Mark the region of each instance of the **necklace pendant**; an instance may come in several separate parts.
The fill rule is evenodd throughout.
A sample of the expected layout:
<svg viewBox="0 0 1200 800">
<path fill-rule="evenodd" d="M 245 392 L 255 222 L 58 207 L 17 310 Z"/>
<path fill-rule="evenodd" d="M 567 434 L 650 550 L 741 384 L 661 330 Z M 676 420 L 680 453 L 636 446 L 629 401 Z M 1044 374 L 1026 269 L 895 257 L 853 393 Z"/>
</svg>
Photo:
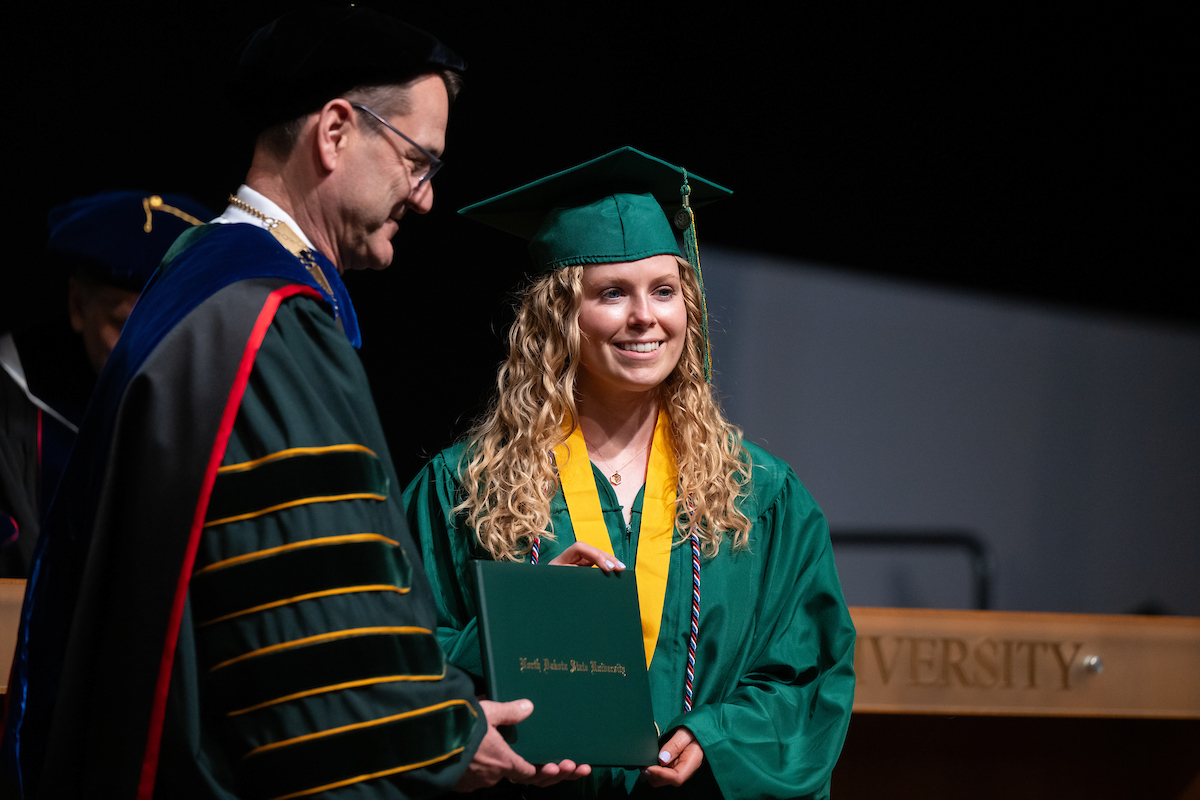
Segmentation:
<svg viewBox="0 0 1200 800">
<path fill-rule="evenodd" d="M 622 477 L 619 472 L 614 472 L 609 478 L 610 482 L 615 486 L 619 485 L 622 481 Z"/>
</svg>

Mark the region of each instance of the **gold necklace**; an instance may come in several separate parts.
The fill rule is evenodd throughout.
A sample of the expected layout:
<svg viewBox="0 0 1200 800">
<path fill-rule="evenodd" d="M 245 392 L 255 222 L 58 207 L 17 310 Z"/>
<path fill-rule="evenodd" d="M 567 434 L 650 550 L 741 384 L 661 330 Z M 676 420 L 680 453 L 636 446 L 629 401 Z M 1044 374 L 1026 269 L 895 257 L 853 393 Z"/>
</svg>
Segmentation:
<svg viewBox="0 0 1200 800">
<path fill-rule="evenodd" d="M 612 470 L 608 478 L 612 485 L 617 486 L 621 484 L 622 478 L 620 471 L 626 467 L 636 459 L 640 454 L 646 450 L 648 444 L 640 448 L 635 455 L 616 470 Z M 611 464 L 600 456 L 597 447 L 595 455 L 603 463 L 606 469 L 611 469 Z"/>
<path fill-rule="evenodd" d="M 302 262 L 307 270 L 331 299 L 339 326 L 342 324 L 342 317 L 336 296 L 320 266 L 313 257 L 312 252 L 300 237 L 282 220 L 270 217 L 231 193 L 228 197 L 228 202 L 235 207 L 264 222 L 267 229 L 276 239 L 281 244 Z"/>
</svg>

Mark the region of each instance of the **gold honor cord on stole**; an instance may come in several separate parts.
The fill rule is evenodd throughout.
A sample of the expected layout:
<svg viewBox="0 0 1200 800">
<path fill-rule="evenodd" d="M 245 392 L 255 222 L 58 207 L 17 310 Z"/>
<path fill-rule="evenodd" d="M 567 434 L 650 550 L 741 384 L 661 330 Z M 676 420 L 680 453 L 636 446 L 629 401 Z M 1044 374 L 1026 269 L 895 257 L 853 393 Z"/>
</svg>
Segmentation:
<svg viewBox="0 0 1200 800">
<path fill-rule="evenodd" d="M 642 629 L 647 668 L 651 662 L 659 634 L 670 566 L 670 557 L 675 525 L 675 507 L 677 495 L 677 469 L 666 413 L 659 410 L 649 457 L 643 502 L 642 517 L 635 567 Z M 614 549 L 604 520 L 586 443 L 581 428 L 576 427 L 565 443 L 555 448 L 555 458 L 576 539 L 610 553 Z M 570 457 L 579 453 L 584 457 Z"/>
</svg>

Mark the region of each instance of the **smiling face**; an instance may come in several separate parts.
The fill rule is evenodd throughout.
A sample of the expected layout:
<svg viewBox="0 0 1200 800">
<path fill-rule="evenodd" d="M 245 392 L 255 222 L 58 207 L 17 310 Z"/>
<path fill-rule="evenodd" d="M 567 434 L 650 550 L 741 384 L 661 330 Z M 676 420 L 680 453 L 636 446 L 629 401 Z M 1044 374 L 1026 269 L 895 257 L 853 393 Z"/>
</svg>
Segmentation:
<svg viewBox="0 0 1200 800">
<path fill-rule="evenodd" d="M 391 240 L 397 233 L 400 220 L 407 212 L 428 213 L 433 203 L 432 183 L 419 186 L 415 175 L 427 166 L 427 161 L 417 148 L 361 113 L 356 118 L 356 134 L 345 155 L 345 171 L 339 175 L 339 193 L 335 223 L 336 263 L 343 269 L 383 269 L 393 261 L 394 253 Z M 450 102 L 441 76 L 431 75 L 415 81 L 408 90 L 410 104 L 408 113 L 391 117 L 388 122 L 430 152 L 439 156 L 443 151 Z"/>
<path fill-rule="evenodd" d="M 580 367 L 577 387 L 582 395 L 645 392 L 656 388 L 667 378 L 680 360 L 687 332 L 687 313 L 682 291 L 678 260 L 672 255 L 658 255 L 632 262 L 591 265 L 584 268 L 582 280 L 582 298 L 578 321 L 580 335 Z"/>
</svg>

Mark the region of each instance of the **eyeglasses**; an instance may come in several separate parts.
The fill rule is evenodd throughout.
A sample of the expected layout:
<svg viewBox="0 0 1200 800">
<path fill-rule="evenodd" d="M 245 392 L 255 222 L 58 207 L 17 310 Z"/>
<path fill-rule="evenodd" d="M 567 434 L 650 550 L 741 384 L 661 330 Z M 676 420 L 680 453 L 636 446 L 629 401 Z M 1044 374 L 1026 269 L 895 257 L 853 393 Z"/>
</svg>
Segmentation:
<svg viewBox="0 0 1200 800">
<path fill-rule="evenodd" d="M 369 108 L 356 103 L 351 103 L 352 107 L 368 114 L 418 150 L 424 158 L 423 162 L 410 158 L 416 163 L 412 175 L 418 179 L 417 190 L 429 182 L 443 165 L 443 161 L 393 126 Z"/>
</svg>

